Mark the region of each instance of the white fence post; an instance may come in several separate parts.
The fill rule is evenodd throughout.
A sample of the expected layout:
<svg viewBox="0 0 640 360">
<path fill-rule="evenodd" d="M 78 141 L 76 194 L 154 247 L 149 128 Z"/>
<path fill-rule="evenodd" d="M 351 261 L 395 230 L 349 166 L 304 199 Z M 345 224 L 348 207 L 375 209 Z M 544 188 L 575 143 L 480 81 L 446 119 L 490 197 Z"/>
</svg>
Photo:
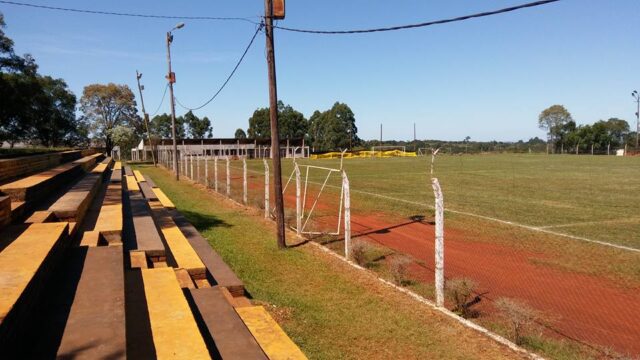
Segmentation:
<svg viewBox="0 0 640 360">
<path fill-rule="evenodd" d="M 432 178 L 432 186 L 435 197 L 435 278 L 436 306 L 440 307 L 444 307 L 444 213 L 443 194 L 439 182 L 437 178 Z"/>
<path fill-rule="evenodd" d="M 248 201 L 247 176 L 247 169 L 246 158 L 243 158 L 243 201 L 244 205 L 247 205 Z"/>
<path fill-rule="evenodd" d="M 299 238 L 302 234 L 302 218 L 303 214 L 302 214 L 301 191 L 301 179 L 299 167 L 297 163 L 294 163 L 295 174 L 296 178 L 296 231 Z"/>
<path fill-rule="evenodd" d="M 200 180 L 200 155 L 197 154 L 196 157 L 196 163 L 197 171 L 196 182 L 199 182 Z"/>
<path fill-rule="evenodd" d="M 208 167 L 208 158 L 206 155 L 204 159 L 205 175 L 205 180 L 204 182 L 206 187 L 209 188 L 209 184 Z"/>
<path fill-rule="evenodd" d="M 217 193 L 218 192 L 218 156 L 214 157 L 214 189 Z"/>
<path fill-rule="evenodd" d="M 270 217 L 270 179 L 269 166 L 267 160 L 263 158 L 263 161 L 265 169 L 265 177 L 264 181 L 265 187 L 264 192 L 265 190 L 264 199 L 264 204 L 265 210 L 264 215 L 265 219 Z"/>
<path fill-rule="evenodd" d="M 194 180 L 194 169 L 193 162 L 194 162 L 193 158 L 193 154 L 190 154 L 190 176 L 191 180 Z"/>
<path fill-rule="evenodd" d="M 230 163 L 229 156 L 227 156 L 226 159 L 226 193 L 227 197 L 230 197 L 231 195 L 231 182 L 230 184 L 231 179 L 230 174 Z"/>
<path fill-rule="evenodd" d="M 344 202 L 344 227 L 345 249 L 345 258 L 350 260 L 351 256 L 351 233 L 350 210 L 350 194 L 349 181 L 347 175 L 344 170 L 342 173 L 343 186 Z"/>
</svg>

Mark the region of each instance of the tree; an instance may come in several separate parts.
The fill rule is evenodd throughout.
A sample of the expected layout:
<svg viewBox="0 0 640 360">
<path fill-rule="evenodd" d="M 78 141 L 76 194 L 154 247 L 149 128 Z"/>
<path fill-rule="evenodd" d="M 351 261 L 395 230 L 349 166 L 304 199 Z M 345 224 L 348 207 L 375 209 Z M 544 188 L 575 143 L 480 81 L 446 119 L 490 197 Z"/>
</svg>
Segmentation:
<svg viewBox="0 0 640 360">
<path fill-rule="evenodd" d="M 630 127 L 627 121 L 621 119 L 615 118 L 609 118 L 605 123 L 609 134 L 614 142 L 615 146 L 623 146 L 625 142 L 624 140 L 626 135 L 630 132 Z"/>
<path fill-rule="evenodd" d="M 163 114 L 154 116 L 150 122 L 150 129 L 152 133 L 162 139 L 168 139 L 172 138 L 172 124 L 171 115 L 165 113 Z M 176 117 L 176 135 L 177 139 L 185 139 L 184 119 L 183 117 Z"/>
<path fill-rule="evenodd" d="M 548 144 L 555 144 L 562 131 L 562 126 L 573 120 L 571 115 L 563 105 L 553 105 L 540 113 L 538 120 L 539 127 L 547 131 L 548 140 Z"/>
<path fill-rule="evenodd" d="M 309 135 L 310 141 L 315 150 L 328 150 L 346 148 L 351 148 L 359 144 L 360 140 L 357 136 L 357 128 L 355 124 L 355 118 L 354 114 L 347 104 L 336 102 L 331 109 L 324 112 L 315 111 L 309 121 Z"/>
<path fill-rule="evenodd" d="M 84 88 L 83 95 L 80 101 L 80 108 L 89 124 L 93 135 L 104 140 L 107 153 L 110 153 L 113 146 L 113 142 L 109 131 L 119 125 L 127 125 L 137 129 L 142 129 L 141 122 L 137 114 L 136 104 L 134 95 L 129 86 L 110 83 L 106 85 L 100 84 L 95 84 L 89 85 Z"/>
<path fill-rule="evenodd" d="M 48 76 L 37 76 L 41 89 L 38 94 L 32 100 L 34 104 L 34 122 L 31 131 L 32 135 L 31 138 L 39 140 L 40 143 L 45 146 L 75 145 L 77 138 L 82 135 L 78 131 L 78 121 L 75 116 L 76 98 L 74 94 L 70 92 L 65 82 L 61 79 L 54 79 Z"/>
<path fill-rule="evenodd" d="M 132 148 L 136 146 L 138 141 L 138 136 L 134 128 L 130 126 L 122 125 L 118 125 L 106 131 L 110 137 L 113 144 L 119 146 L 122 154 L 130 154 Z"/>
<path fill-rule="evenodd" d="M 243 129 L 239 128 L 235 131 L 235 138 L 238 139 L 246 139 L 247 137 L 247 136 Z"/>
<path fill-rule="evenodd" d="M 190 139 L 200 139 L 212 136 L 212 129 L 210 120 L 206 117 L 201 119 L 196 116 L 192 111 L 188 111 L 183 117 L 184 121 L 183 122 L 187 129 Z"/>
<path fill-rule="evenodd" d="M 308 128 L 308 123 L 303 114 L 299 112 L 289 105 L 285 105 L 282 101 L 278 101 L 278 120 L 280 139 L 298 139 L 306 136 Z M 248 134 L 249 138 L 270 138 L 271 134 L 270 129 L 270 125 L 269 108 L 258 108 L 249 120 Z"/>
</svg>

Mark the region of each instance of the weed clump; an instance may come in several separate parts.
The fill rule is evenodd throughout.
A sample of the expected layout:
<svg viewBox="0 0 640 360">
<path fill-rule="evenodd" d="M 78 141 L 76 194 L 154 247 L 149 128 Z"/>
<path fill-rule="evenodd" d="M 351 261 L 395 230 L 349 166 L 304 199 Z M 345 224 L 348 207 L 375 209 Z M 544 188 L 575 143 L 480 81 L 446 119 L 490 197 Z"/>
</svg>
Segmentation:
<svg viewBox="0 0 640 360">
<path fill-rule="evenodd" d="M 371 246 L 365 242 L 361 240 L 352 242 L 354 243 L 351 246 L 351 259 L 359 265 L 364 267 L 367 263 L 367 254 Z"/>
<path fill-rule="evenodd" d="M 407 279 L 408 267 L 411 261 L 408 257 L 400 255 L 401 256 L 394 256 L 389 262 L 389 270 L 391 278 L 396 285 L 400 286 L 404 285 Z"/>
<path fill-rule="evenodd" d="M 524 302 L 514 299 L 502 297 L 498 299 L 495 304 L 495 305 L 508 328 L 510 338 L 518 345 L 523 345 L 526 336 L 537 327 L 537 323 L 541 318 L 541 313 L 536 310 Z"/>
<path fill-rule="evenodd" d="M 466 278 L 456 279 L 448 280 L 445 285 L 445 295 L 449 301 L 451 301 L 454 305 L 452 311 L 458 314 L 464 318 L 469 318 L 478 314 L 470 308 L 480 301 L 480 297 L 474 295 L 477 284 L 473 280 Z"/>
</svg>

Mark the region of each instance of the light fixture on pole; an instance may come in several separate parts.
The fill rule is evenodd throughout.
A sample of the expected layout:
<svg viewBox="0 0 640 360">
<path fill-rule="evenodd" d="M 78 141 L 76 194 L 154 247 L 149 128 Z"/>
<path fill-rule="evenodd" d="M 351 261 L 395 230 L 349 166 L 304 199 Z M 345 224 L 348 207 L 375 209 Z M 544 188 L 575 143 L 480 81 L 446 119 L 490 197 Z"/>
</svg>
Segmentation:
<svg viewBox="0 0 640 360">
<path fill-rule="evenodd" d="M 176 73 L 172 72 L 170 46 L 173 41 L 173 36 L 172 31 L 183 28 L 185 23 L 179 23 L 166 34 L 167 53 L 168 71 L 167 79 L 169 83 L 170 97 L 172 128 L 173 154 L 173 170 L 175 174 L 175 179 L 179 181 L 179 171 L 177 150 L 176 129 L 175 103 L 173 89 L 173 83 L 175 83 L 175 74 Z"/>
</svg>

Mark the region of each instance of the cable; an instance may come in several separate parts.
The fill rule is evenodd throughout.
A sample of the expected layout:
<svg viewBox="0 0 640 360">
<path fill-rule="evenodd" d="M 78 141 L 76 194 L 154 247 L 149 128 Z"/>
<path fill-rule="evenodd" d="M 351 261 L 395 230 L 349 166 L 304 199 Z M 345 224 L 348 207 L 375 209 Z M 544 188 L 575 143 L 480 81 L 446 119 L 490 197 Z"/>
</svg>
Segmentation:
<svg viewBox="0 0 640 360">
<path fill-rule="evenodd" d="M 237 17 L 220 17 L 198 16 L 184 16 L 162 15 L 127 13 L 91 10 L 72 8 L 67 8 L 33 4 L 0 0 L 0 3 L 20 6 L 44 9 L 51 10 L 93 14 L 118 16 L 147 18 L 166 19 L 191 20 L 209 20 L 232 21 L 244 21 L 256 24 L 257 23 L 249 18 Z"/>
<path fill-rule="evenodd" d="M 156 115 L 160 109 L 164 101 L 169 84 L 168 83 L 165 87 L 161 101 L 154 113 L 150 116 L 152 117 Z"/>
<path fill-rule="evenodd" d="M 239 60 L 236 64 L 232 71 L 222 85 L 212 97 L 203 104 L 197 107 L 191 108 L 184 105 L 179 102 L 177 98 L 175 98 L 176 103 L 181 107 L 186 110 L 191 111 L 198 110 L 204 107 L 214 100 L 218 96 L 228 83 L 231 79 L 242 62 L 252 45 L 255 39 L 258 34 L 264 26 L 262 22 L 252 37 L 248 45 Z"/>
<path fill-rule="evenodd" d="M 485 17 L 498 14 L 515 11 L 517 10 L 544 5 L 559 1 L 561 0 L 542 0 L 492 11 L 485 12 L 468 15 L 447 19 L 438 20 L 414 24 L 380 28 L 353 30 L 342 30 L 334 31 L 320 30 L 298 29 L 274 25 L 273 28 L 277 28 L 281 30 L 293 32 L 316 34 L 350 34 L 369 33 L 390 31 L 401 30 L 424 27 L 467 20 L 475 18 Z"/>
</svg>

